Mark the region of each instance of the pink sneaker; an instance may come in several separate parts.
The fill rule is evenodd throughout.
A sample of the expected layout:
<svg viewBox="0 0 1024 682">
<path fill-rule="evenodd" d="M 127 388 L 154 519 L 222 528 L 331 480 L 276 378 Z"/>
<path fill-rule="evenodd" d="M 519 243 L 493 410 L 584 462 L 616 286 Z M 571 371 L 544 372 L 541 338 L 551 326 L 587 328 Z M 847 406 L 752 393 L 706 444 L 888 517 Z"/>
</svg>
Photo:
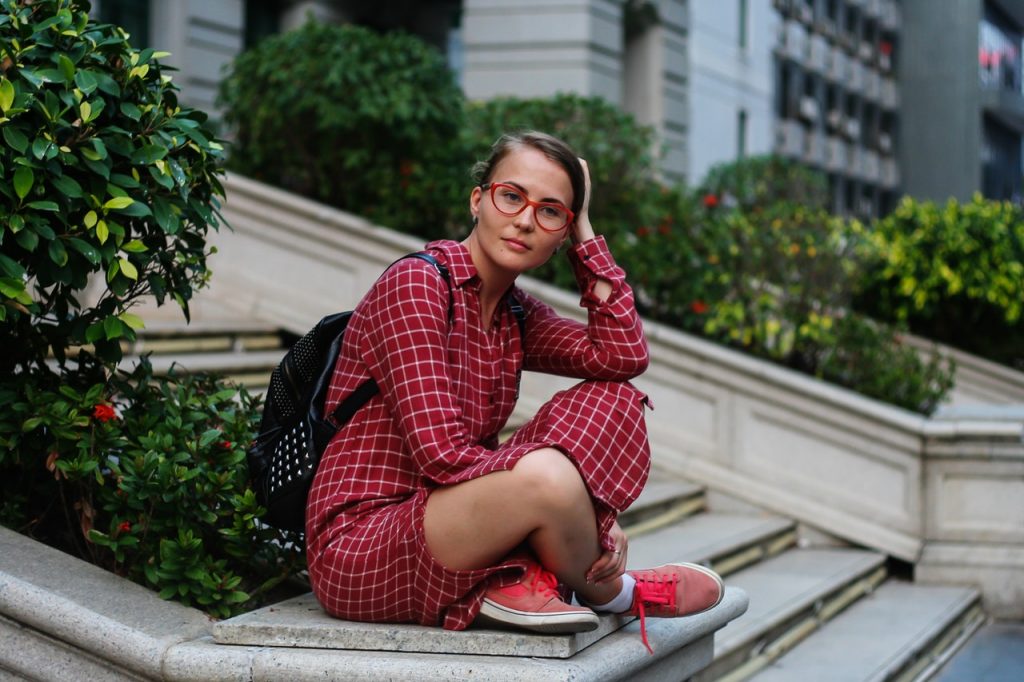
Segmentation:
<svg viewBox="0 0 1024 682">
<path fill-rule="evenodd" d="M 632 571 L 627 571 L 636 581 L 633 604 L 624 615 L 639 616 L 643 643 L 653 654 L 647 638 L 645 622 L 645 616 L 669 618 L 696 614 L 709 610 L 721 602 L 724 592 L 724 586 L 720 577 L 710 569 L 691 563 L 665 564 L 656 568 Z"/>
<path fill-rule="evenodd" d="M 473 623 L 495 627 L 506 627 L 511 626 L 532 631 L 551 634 L 585 632 L 595 630 L 599 624 L 599 618 L 591 609 L 564 603 L 557 590 L 558 582 L 556 577 L 532 561 L 521 581 L 509 586 L 491 588 L 486 592 L 481 609 Z"/>
</svg>

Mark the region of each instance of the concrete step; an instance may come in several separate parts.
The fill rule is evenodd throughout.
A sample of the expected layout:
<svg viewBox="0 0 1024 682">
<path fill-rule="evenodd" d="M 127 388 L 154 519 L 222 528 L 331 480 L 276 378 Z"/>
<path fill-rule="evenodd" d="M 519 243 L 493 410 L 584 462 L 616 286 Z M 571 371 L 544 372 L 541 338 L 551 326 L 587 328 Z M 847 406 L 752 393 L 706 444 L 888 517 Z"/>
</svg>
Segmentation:
<svg viewBox="0 0 1024 682">
<path fill-rule="evenodd" d="M 828 680 L 832 682 L 864 682 L 870 680 L 916 679 L 918 675 L 942 659 L 951 646 L 972 634 L 984 620 L 976 590 L 956 587 L 919 585 L 890 579 L 809 637 L 798 646 L 750 678 L 751 682 L 789 682 L 793 680 Z"/>
<path fill-rule="evenodd" d="M 742 567 L 776 555 L 793 546 L 796 541 L 796 524 L 791 520 L 767 514 L 754 515 L 705 512 L 691 517 L 674 524 L 637 537 L 630 535 L 628 563 L 631 568 L 641 568 L 682 560 L 709 566 L 724 576 L 733 573 Z"/>
<path fill-rule="evenodd" d="M 702 511 L 706 508 L 706 497 L 704 488 L 689 482 L 671 478 L 654 472 L 639 497 L 619 518 L 619 523 L 632 538 L 675 523 L 682 519 Z"/>
<path fill-rule="evenodd" d="M 211 373 L 219 375 L 229 382 L 240 384 L 250 389 L 264 389 L 269 382 L 272 371 L 280 363 L 285 351 L 278 349 L 273 350 L 181 353 L 153 355 L 149 358 L 155 375 L 168 375 L 172 370 L 176 373 Z M 121 366 L 127 368 L 133 367 L 138 361 L 138 356 L 127 356 L 122 361 Z"/>
<path fill-rule="evenodd" d="M 715 662 L 695 679 L 699 682 L 724 679 L 740 681 L 782 655 L 856 600 L 874 589 L 888 577 L 884 556 L 872 551 L 830 548 L 826 549 L 793 549 L 742 570 L 729 577 L 726 584 L 743 589 L 750 597 L 750 608 L 744 617 L 726 627 L 717 636 Z"/>
</svg>

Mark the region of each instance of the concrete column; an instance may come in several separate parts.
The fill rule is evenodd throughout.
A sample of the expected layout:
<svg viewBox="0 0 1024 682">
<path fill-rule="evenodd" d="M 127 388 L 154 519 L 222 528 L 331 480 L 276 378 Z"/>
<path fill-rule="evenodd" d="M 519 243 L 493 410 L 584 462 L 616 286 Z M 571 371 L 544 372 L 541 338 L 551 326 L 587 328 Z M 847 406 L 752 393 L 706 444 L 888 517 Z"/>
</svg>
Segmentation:
<svg viewBox="0 0 1024 682">
<path fill-rule="evenodd" d="M 619 105 L 622 88 L 622 49 L 621 4 L 615 0 L 529 0 L 513 3 L 502 0 L 464 0 L 462 31 L 465 61 L 463 88 L 469 99 L 487 99 L 502 96 L 541 97 L 563 92 L 573 92 L 588 96 L 599 96 Z"/>
<path fill-rule="evenodd" d="M 674 180 L 683 179 L 687 170 L 688 101 L 687 90 L 689 67 L 687 49 L 687 13 L 685 0 L 660 0 L 656 3 L 659 21 L 625 45 L 622 106 L 642 123 L 652 126 L 656 129 L 665 152 L 661 167 L 666 176 Z"/>
<path fill-rule="evenodd" d="M 244 43 L 244 0 L 218 0 L 212 3 L 201 0 L 179 0 L 175 2 L 151 1 L 150 29 L 152 46 L 173 53 L 164 61 L 180 70 L 172 75 L 175 83 L 181 89 L 180 98 L 184 103 L 216 115 L 214 103 L 223 67 L 241 51 Z"/>
</svg>

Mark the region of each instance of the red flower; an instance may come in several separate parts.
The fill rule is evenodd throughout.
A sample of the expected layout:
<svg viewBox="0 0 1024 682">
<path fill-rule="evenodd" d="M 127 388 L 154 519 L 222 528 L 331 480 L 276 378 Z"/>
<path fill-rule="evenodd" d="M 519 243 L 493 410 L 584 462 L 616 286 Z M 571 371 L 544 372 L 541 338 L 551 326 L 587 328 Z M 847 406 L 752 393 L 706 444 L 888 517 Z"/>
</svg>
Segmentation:
<svg viewBox="0 0 1024 682">
<path fill-rule="evenodd" d="M 226 450 L 229 450 L 233 448 L 233 443 L 230 441 L 225 440 L 220 443 L 220 447 Z"/>
<path fill-rule="evenodd" d="M 106 422 L 117 418 L 117 414 L 112 406 L 105 404 L 98 404 L 94 406 L 92 417 L 98 421 L 102 422 Z"/>
<path fill-rule="evenodd" d="M 712 209 L 718 206 L 720 201 L 718 196 L 714 194 L 706 194 L 703 198 L 702 202 L 705 208 Z"/>
<path fill-rule="evenodd" d="M 646 237 L 651 233 L 650 228 L 645 226 L 641 226 L 636 229 L 637 236 L 642 237 Z"/>
<path fill-rule="evenodd" d="M 121 532 L 128 532 L 131 530 L 132 526 L 131 522 L 125 521 L 118 525 L 118 530 Z"/>
<path fill-rule="evenodd" d="M 708 305 L 703 301 L 698 299 L 690 303 L 690 307 L 691 311 L 698 315 L 705 314 L 708 310 Z"/>
</svg>

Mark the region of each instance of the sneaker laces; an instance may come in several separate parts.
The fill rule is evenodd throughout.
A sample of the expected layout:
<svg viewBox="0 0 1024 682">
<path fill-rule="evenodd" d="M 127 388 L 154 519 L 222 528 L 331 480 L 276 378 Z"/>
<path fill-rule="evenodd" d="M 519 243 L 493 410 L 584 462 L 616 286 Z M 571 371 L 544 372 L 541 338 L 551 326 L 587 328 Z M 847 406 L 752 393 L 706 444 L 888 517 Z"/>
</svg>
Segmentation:
<svg viewBox="0 0 1024 682">
<path fill-rule="evenodd" d="M 646 628 L 646 604 L 656 608 L 666 606 L 670 609 L 675 610 L 676 600 L 676 586 L 679 578 L 674 574 L 663 577 L 653 573 L 649 573 L 644 575 L 632 574 L 636 582 L 634 596 L 636 610 L 639 617 L 642 640 L 650 654 L 655 653 L 649 643 Z"/>
<path fill-rule="evenodd" d="M 536 593 L 546 596 L 561 599 L 561 596 L 558 590 L 559 581 L 553 573 L 544 569 L 540 563 L 533 562 L 526 572 L 523 582 L 531 585 L 531 590 Z"/>
</svg>

